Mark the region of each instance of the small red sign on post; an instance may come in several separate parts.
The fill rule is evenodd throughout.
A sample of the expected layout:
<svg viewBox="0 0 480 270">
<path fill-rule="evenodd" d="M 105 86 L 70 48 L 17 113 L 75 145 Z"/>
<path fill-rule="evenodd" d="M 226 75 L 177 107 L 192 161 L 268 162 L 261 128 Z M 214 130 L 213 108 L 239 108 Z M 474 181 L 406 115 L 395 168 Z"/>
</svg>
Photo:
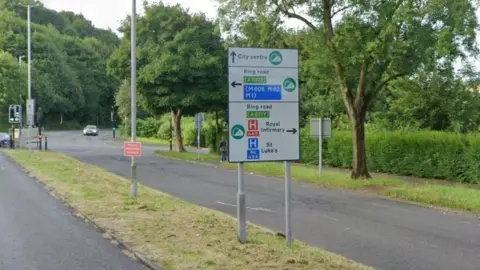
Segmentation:
<svg viewBox="0 0 480 270">
<path fill-rule="evenodd" d="M 124 156 L 129 157 L 140 157 L 142 152 L 142 147 L 140 142 L 124 142 Z"/>
</svg>

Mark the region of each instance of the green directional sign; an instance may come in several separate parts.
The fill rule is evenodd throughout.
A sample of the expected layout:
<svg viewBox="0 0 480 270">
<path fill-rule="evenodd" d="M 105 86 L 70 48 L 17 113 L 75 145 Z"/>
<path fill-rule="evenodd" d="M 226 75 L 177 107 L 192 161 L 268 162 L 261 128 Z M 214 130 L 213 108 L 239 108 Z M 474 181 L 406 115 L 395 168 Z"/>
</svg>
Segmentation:
<svg viewBox="0 0 480 270">
<path fill-rule="evenodd" d="M 238 140 L 242 139 L 245 135 L 245 130 L 243 126 L 241 125 L 234 125 L 231 130 L 231 135 L 234 139 Z"/>
<path fill-rule="evenodd" d="M 288 92 L 292 92 L 296 90 L 297 86 L 296 81 L 292 78 L 286 78 L 283 83 L 283 88 Z"/>
<path fill-rule="evenodd" d="M 267 83 L 267 77 L 265 76 L 244 76 L 244 83 L 261 84 Z"/>
<path fill-rule="evenodd" d="M 270 118 L 270 112 L 268 111 L 247 111 L 247 113 L 246 117 L 249 118 Z"/>
<path fill-rule="evenodd" d="M 283 58 L 282 54 L 278 51 L 272 51 L 269 56 L 269 60 L 272 65 L 278 65 L 282 63 L 283 59 Z"/>
</svg>

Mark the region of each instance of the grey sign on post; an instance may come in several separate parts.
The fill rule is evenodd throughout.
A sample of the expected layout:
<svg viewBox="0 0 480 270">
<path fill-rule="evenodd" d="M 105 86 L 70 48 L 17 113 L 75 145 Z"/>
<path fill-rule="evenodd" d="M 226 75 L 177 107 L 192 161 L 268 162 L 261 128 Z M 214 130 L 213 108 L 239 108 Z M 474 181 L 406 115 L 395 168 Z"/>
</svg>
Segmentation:
<svg viewBox="0 0 480 270">
<path fill-rule="evenodd" d="M 200 142 L 201 130 L 203 126 L 204 117 L 204 113 L 197 113 L 195 116 L 195 127 L 197 130 L 197 159 L 201 158 L 200 157 Z"/>
<path fill-rule="evenodd" d="M 316 119 L 311 119 L 310 124 L 311 128 L 310 132 L 312 137 L 318 137 L 319 139 L 319 153 L 318 170 L 320 176 L 322 173 L 322 158 L 323 142 L 323 138 L 331 138 L 332 134 L 331 129 L 331 120 L 327 118 L 318 118 Z"/>
<path fill-rule="evenodd" d="M 331 120 L 327 118 L 319 118 L 317 119 L 311 119 L 310 124 L 311 136 L 314 137 L 319 137 L 321 131 L 322 138 L 331 138 Z M 320 130 L 320 122 L 322 123 L 321 128 Z"/>
<path fill-rule="evenodd" d="M 34 124 L 35 106 L 35 100 L 33 99 L 28 99 L 27 101 L 26 110 L 27 122 L 27 126 L 30 126 Z"/>
</svg>

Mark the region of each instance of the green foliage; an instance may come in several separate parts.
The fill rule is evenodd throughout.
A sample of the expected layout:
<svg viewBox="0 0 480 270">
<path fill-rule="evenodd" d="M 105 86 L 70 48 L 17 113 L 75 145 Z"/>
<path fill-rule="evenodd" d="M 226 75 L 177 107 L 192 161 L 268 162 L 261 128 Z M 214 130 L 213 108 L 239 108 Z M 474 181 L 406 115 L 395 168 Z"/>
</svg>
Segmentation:
<svg viewBox="0 0 480 270">
<path fill-rule="evenodd" d="M 226 93 L 223 78 L 226 71 L 223 59 L 226 54 L 222 47 L 220 34 L 216 25 L 208 20 L 201 14 L 190 15 L 187 11 L 177 6 L 168 6 L 161 3 L 145 6 L 145 15 L 138 19 L 138 43 L 143 45 L 138 46 L 138 86 L 139 94 L 149 98 L 144 100 L 145 108 L 153 115 L 161 115 L 172 110 L 181 110 L 183 114 L 192 114 L 203 109 L 215 108 L 216 104 L 220 103 L 225 104 Z M 129 78 L 129 26 L 125 25 L 123 31 L 125 35 L 119 48 L 113 54 L 108 64 L 110 73 L 122 79 Z"/>
<path fill-rule="evenodd" d="M 147 118 L 145 119 L 139 119 L 137 123 L 137 135 L 141 137 L 146 137 L 148 138 L 157 136 L 161 122 L 160 120 L 153 118 Z"/>
<path fill-rule="evenodd" d="M 427 178 L 448 179 L 460 182 L 480 183 L 480 169 L 478 161 L 480 154 L 480 138 L 476 135 L 464 135 L 455 133 L 430 131 L 412 132 L 375 132 L 367 132 L 367 142 L 368 164 L 372 171 L 404 175 L 410 175 Z M 328 145 L 324 162 L 330 166 L 350 168 L 352 162 L 351 158 L 352 152 L 351 133 L 343 131 L 337 132 L 335 131 L 332 138 L 327 140 Z M 318 151 L 313 150 L 313 145 L 305 143 L 302 150 L 310 154 L 301 158 L 310 163 L 316 163 L 312 156 L 318 157 Z"/>
<path fill-rule="evenodd" d="M 79 123 L 85 123 L 99 120 L 104 123 L 108 121 L 113 101 L 114 93 L 118 86 L 117 80 L 107 77 L 105 62 L 118 42 L 118 38 L 110 31 L 96 29 L 82 16 L 67 12 L 59 13 L 41 6 L 32 9 L 32 95 L 36 100 L 37 106 L 42 107 L 45 119 L 56 119 L 60 114 Z M 16 57 L 24 56 L 23 62 L 27 63 L 26 55 L 27 37 L 26 8 L 19 5 L 20 2 L 25 3 L 25 1 L 11 0 L 13 1 L 0 1 L 0 51 L 4 51 L 12 55 L 15 59 L 16 65 L 11 72 L 15 73 L 19 66 Z M 22 90 L 16 92 L 21 95 L 20 100 L 23 105 L 26 98 L 26 75 L 19 80 L 18 87 L 22 86 Z M 26 69 L 26 65 L 22 64 L 22 69 Z"/>
</svg>

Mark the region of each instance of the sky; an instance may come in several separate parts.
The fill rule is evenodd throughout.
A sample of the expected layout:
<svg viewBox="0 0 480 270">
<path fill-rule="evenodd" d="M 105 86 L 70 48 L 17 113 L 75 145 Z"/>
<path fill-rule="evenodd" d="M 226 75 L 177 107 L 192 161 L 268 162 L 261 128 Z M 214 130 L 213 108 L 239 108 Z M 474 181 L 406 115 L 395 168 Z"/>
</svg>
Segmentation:
<svg viewBox="0 0 480 270">
<path fill-rule="evenodd" d="M 97 27 L 107 29 L 109 28 L 116 32 L 116 31 L 120 25 L 120 21 L 126 18 L 127 15 L 131 14 L 132 0 L 40 0 L 46 7 L 58 11 L 65 10 L 72 11 L 75 13 L 81 13 Z M 217 9 L 217 3 L 213 0 L 162 0 L 166 4 L 179 4 L 193 12 L 203 12 L 207 17 L 212 19 L 216 17 Z M 294 28 L 302 26 L 302 23 L 294 19 L 286 20 L 288 26 Z M 143 13 L 142 4 L 143 0 L 137 0 L 137 13 Z M 480 57 L 475 63 L 476 69 L 480 71 Z M 477 10 L 477 16 L 480 21 L 480 7 Z M 480 33 L 477 34 L 478 45 L 480 43 Z M 158 0 L 149 0 L 150 3 L 154 2 L 158 2 Z M 459 66 L 457 63 L 457 69 Z"/>
</svg>

